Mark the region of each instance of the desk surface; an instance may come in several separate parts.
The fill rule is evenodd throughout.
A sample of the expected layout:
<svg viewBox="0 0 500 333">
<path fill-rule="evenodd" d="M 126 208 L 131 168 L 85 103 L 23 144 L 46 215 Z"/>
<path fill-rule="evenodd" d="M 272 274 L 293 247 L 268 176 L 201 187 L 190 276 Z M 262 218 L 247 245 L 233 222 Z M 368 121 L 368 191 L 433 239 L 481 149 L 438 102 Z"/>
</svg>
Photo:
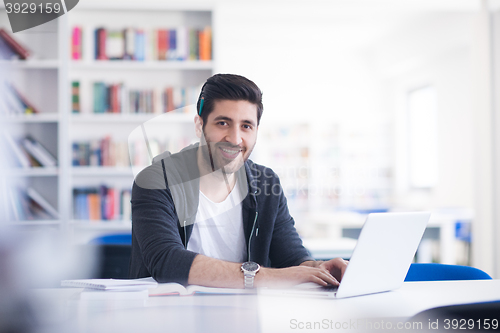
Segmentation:
<svg viewBox="0 0 500 333">
<path fill-rule="evenodd" d="M 413 282 L 404 283 L 403 287 L 395 291 L 344 299 L 330 299 L 306 297 L 274 296 L 262 294 L 254 295 L 212 295 L 152 297 L 141 299 L 110 299 L 90 300 L 80 299 L 81 289 L 43 289 L 34 291 L 33 296 L 39 306 L 46 330 L 52 332 L 151 332 L 297 332 L 298 326 L 316 322 L 325 323 L 350 323 L 365 318 L 376 320 L 386 318 L 396 318 L 402 321 L 424 310 L 439 306 L 500 300 L 500 280 L 484 280 L 479 281 Z"/>
</svg>

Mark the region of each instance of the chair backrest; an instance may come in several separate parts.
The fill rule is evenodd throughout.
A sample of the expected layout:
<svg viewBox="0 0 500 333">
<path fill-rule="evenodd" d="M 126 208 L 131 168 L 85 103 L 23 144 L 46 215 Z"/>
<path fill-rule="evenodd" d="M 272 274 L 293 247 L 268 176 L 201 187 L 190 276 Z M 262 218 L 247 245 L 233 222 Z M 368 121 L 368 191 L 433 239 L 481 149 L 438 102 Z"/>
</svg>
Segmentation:
<svg viewBox="0 0 500 333">
<path fill-rule="evenodd" d="M 132 238 L 130 233 L 125 234 L 114 234 L 106 235 L 93 239 L 90 243 L 91 246 L 96 246 L 99 258 L 97 270 L 98 269 L 96 278 L 122 278 L 120 279 L 128 278 L 129 265 L 131 254 L 131 248 Z"/>
<path fill-rule="evenodd" d="M 481 270 L 470 266 L 453 265 L 432 263 L 412 263 L 405 279 L 405 281 L 432 281 L 455 280 L 481 280 L 492 279 L 488 274 Z"/>
<path fill-rule="evenodd" d="M 93 244 L 103 244 L 124 245 L 131 245 L 132 243 L 132 237 L 130 233 L 125 233 L 127 234 L 115 234 L 105 235 L 98 237 L 94 239 L 89 243 Z"/>
</svg>

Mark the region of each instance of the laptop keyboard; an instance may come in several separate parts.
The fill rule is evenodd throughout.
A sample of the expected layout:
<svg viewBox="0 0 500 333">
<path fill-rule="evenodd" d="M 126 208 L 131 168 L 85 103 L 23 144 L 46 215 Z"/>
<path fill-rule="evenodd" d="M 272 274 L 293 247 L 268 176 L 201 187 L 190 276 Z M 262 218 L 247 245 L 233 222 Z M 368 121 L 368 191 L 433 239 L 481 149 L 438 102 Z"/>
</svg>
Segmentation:
<svg viewBox="0 0 500 333">
<path fill-rule="evenodd" d="M 334 292 L 338 290 L 338 286 L 328 285 L 330 286 L 324 286 L 320 287 L 320 289 L 318 290 L 330 292 Z"/>
</svg>

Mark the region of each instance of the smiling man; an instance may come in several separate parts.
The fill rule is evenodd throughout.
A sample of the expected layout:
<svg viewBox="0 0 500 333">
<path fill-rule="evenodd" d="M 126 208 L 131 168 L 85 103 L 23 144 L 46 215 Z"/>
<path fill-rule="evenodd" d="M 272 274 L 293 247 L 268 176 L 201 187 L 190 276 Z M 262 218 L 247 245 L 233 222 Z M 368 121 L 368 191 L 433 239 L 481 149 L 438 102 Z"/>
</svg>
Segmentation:
<svg viewBox="0 0 500 333">
<path fill-rule="evenodd" d="M 277 176 L 272 170 L 252 162 L 249 157 L 256 143 L 259 123 L 263 112 L 262 93 L 255 83 L 241 76 L 228 74 L 217 74 L 208 79 L 202 89 L 197 105 L 198 114 L 195 118 L 195 131 L 201 142 L 187 147 L 177 154 L 166 152 L 155 158 L 152 165 L 141 172 L 135 179 L 132 195 L 132 254 L 130 270 L 130 278 L 138 278 L 151 276 L 159 282 L 173 282 L 217 287 L 250 288 L 261 286 L 286 287 L 305 282 L 337 285 L 341 279 L 347 265 L 345 261 L 339 258 L 324 262 L 314 261 L 303 246 L 294 226 L 294 221 L 289 213 L 286 200 Z"/>
</svg>

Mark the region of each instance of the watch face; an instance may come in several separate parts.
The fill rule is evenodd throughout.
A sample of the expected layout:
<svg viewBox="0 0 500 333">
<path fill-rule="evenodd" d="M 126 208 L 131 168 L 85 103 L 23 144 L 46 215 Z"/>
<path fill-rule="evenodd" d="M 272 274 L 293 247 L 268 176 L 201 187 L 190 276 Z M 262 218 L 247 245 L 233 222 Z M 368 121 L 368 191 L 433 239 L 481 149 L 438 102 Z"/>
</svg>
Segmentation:
<svg viewBox="0 0 500 333">
<path fill-rule="evenodd" d="M 245 262 L 241 267 L 247 271 L 251 272 L 256 271 L 258 270 L 259 266 L 257 263 L 253 262 Z"/>
</svg>

